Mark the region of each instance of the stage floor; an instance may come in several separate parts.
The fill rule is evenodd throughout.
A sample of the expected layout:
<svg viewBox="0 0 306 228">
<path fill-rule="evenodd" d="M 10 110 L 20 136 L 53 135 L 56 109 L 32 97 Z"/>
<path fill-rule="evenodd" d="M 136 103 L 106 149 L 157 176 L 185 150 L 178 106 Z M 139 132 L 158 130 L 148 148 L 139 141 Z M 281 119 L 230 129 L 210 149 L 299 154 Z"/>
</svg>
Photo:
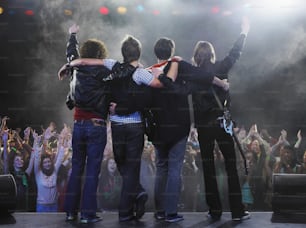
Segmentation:
<svg viewBox="0 0 306 228">
<path fill-rule="evenodd" d="M 235 222 L 231 221 L 231 217 L 229 212 L 224 212 L 222 216 L 221 220 L 214 222 L 206 217 L 206 213 L 198 212 L 187 212 L 181 213 L 185 219 L 180 222 L 171 224 L 164 221 L 156 221 L 153 217 L 153 212 L 146 213 L 140 221 L 134 221 L 123 223 L 118 223 L 118 216 L 116 212 L 107 212 L 98 214 L 103 217 L 103 221 L 94 224 L 86 225 L 80 224 L 76 222 L 71 223 L 65 222 L 65 213 L 14 213 L 8 217 L 0 218 L 0 227 L 32 228 L 34 227 L 47 228 L 86 227 L 124 228 L 129 227 L 135 227 L 140 228 L 144 227 L 163 228 L 167 227 L 172 228 L 199 228 L 204 227 L 227 228 L 233 227 L 260 228 L 268 228 L 270 227 L 277 228 L 306 227 L 306 214 L 276 215 L 271 212 L 251 212 L 251 219 L 240 222 Z"/>
</svg>

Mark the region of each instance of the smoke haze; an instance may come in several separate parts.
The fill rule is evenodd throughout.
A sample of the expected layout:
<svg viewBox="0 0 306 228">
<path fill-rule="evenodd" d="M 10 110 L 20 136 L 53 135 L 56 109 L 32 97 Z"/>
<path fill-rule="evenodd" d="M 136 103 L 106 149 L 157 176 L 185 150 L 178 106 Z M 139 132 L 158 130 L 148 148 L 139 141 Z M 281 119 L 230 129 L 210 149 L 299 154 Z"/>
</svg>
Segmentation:
<svg viewBox="0 0 306 228">
<path fill-rule="evenodd" d="M 240 25 L 242 16 L 249 16 L 251 28 L 241 57 L 230 73 L 231 90 L 233 107 L 233 114 L 240 124 L 247 125 L 257 123 L 263 127 L 269 127 L 276 131 L 284 127 L 291 128 L 293 132 L 306 127 L 305 119 L 306 85 L 305 79 L 306 47 L 305 17 L 298 8 L 289 8 L 280 12 L 268 12 L 261 7 L 245 8 L 243 0 L 240 4 L 235 1 L 228 1 L 222 5 L 219 0 L 213 2 L 204 0 L 184 1 L 165 1 L 159 0 L 111 1 L 53 0 L 51 1 L 33 1 L 33 7 L 36 13 L 32 18 L 15 18 L 11 17 L 1 18 L 1 25 L 3 29 L 0 37 L 5 41 L 0 48 L 5 51 L 1 56 L 1 62 L 6 63 L 2 70 L 7 73 L 9 80 L 1 79 L 1 95 L 5 100 L 2 114 L 15 112 L 18 124 L 31 122 L 38 125 L 42 122 L 56 121 L 61 124 L 65 122 L 70 124 L 72 117 L 72 112 L 67 109 L 64 103 L 68 88 L 68 80 L 58 82 L 57 77 L 57 71 L 66 61 L 65 50 L 68 37 L 68 28 L 75 22 L 81 27 L 78 36 L 80 43 L 90 38 L 95 38 L 103 40 L 107 46 L 110 58 L 121 60 L 120 43 L 126 34 L 132 34 L 142 42 L 143 50 L 141 61 L 145 66 L 152 64 L 156 61 L 153 52 L 153 44 L 160 36 L 166 36 L 175 40 L 176 44 L 176 54 L 189 61 L 195 44 L 199 40 L 209 40 L 215 47 L 218 60 L 225 57 L 240 33 Z M 122 4 L 128 9 L 126 15 L 119 15 L 116 11 L 117 7 Z M 99 15 L 99 8 L 103 6 L 107 6 L 110 11 L 109 15 Z M 18 85 L 13 89 L 8 89 L 10 81 L 15 82 L 19 76 Z M 212 8 L 220 3 L 217 13 L 213 13 Z M 22 103 L 14 100 L 21 97 Z M 137 10 L 137 6 L 142 6 L 141 10 Z M 66 15 L 65 10 L 72 13 Z"/>
</svg>

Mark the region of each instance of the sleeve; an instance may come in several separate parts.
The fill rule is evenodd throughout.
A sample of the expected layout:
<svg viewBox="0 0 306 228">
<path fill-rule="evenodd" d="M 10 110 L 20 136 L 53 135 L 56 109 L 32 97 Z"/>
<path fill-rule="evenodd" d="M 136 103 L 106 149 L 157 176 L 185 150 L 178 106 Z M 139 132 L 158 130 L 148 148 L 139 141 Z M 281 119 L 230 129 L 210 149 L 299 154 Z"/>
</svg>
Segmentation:
<svg viewBox="0 0 306 228">
<path fill-rule="evenodd" d="M 79 50 L 79 44 L 77 39 L 76 34 L 72 33 L 70 36 L 70 37 L 67 44 L 66 53 L 67 61 L 70 62 L 75 59 L 79 58 L 80 57 Z"/>
<path fill-rule="evenodd" d="M 159 76 L 159 79 L 164 86 L 165 87 L 170 90 L 174 93 L 183 95 L 187 95 L 201 90 L 207 90 L 212 84 L 212 83 L 214 76 L 213 74 L 206 71 L 202 68 L 193 66 L 189 63 L 185 61 L 180 61 L 179 63 L 178 76 L 176 82 L 173 82 L 170 78 L 163 74 Z"/>
<path fill-rule="evenodd" d="M 218 75 L 220 79 L 228 78 L 227 77 L 227 75 L 229 71 L 240 57 L 245 43 L 246 36 L 245 34 L 241 34 L 234 44 L 229 53 L 219 64 L 220 64 L 219 71 L 217 72 L 221 75 Z"/>
<path fill-rule="evenodd" d="M 192 82 L 204 84 L 211 85 L 214 78 L 214 77 L 213 73 L 209 72 L 207 72 L 204 68 L 196 67 L 185 61 L 180 61 L 179 64 L 178 74 L 178 78 L 183 80 Z"/>
<path fill-rule="evenodd" d="M 57 173 L 62 163 L 65 153 L 65 148 L 63 146 L 59 146 L 58 151 L 58 152 L 55 164 L 55 169 Z"/>
<path fill-rule="evenodd" d="M 103 59 L 103 65 L 110 70 L 112 70 L 113 66 L 115 65 L 117 61 L 113 59 Z"/>
<path fill-rule="evenodd" d="M 36 176 L 39 171 L 40 169 L 40 164 L 42 151 L 43 147 L 42 144 L 40 147 L 39 144 L 34 144 L 33 146 L 33 150 L 35 150 L 31 153 L 34 153 L 34 172 Z"/>
<path fill-rule="evenodd" d="M 140 85 L 142 84 L 147 85 L 151 85 L 149 84 L 153 81 L 154 77 L 152 74 L 145 69 L 143 68 L 137 68 L 133 75 L 133 80 L 134 80 L 136 84 Z"/>
<path fill-rule="evenodd" d="M 193 93 L 197 88 L 194 84 L 194 83 L 187 82 L 183 84 L 174 82 L 171 78 L 167 77 L 165 74 L 161 74 L 158 78 L 163 85 L 163 86 L 169 90 L 171 90 L 171 92 L 175 94 L 186 95 Z"/>
</svg>

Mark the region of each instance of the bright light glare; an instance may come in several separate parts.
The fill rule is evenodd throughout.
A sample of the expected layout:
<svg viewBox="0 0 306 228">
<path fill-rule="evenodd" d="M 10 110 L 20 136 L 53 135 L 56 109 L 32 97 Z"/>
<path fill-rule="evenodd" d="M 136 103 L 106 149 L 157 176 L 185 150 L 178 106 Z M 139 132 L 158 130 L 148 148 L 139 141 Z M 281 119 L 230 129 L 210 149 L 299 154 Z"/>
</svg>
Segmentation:
<svg viewBox="0 0 306 228">
<path fill-rule="evenodd" d="M 294 7 L 298 7 L 297 1 L 298 2 L 300 1 L 288 0 L 270 0 L 268 1 L 264 1 L 264 5 L 268 8 L 285 8 L 290 7 L 288 8 Z"/>
<path fill-rule="evenodd" d="M 246 7 L 250 7 L 250 8 L 254 7 L 270 9 L 288 8 L 292 8 L 299 7 L 303 4 L 304 5 L 302 1 L 300 0 L 249 0 L 245 5 Z"/>
<path fill-rule="evenodd" d="M 117 12 L 120 14 L 126 14 L 127 10 L 127 8 L 122 6 L 121 6 L 117 8 Z"/>
<path fill-rule="evenodd" d="M 298 10 L 299 10 L 304 7 L 304 0 L 249 0 L 244 6 L 245 8 L 257 14 L 268 14 L 269 18 L 273 13 L 273 16 L 277 16 L 282 17 L 289 14 L 293 14 Z"/>
</svg>

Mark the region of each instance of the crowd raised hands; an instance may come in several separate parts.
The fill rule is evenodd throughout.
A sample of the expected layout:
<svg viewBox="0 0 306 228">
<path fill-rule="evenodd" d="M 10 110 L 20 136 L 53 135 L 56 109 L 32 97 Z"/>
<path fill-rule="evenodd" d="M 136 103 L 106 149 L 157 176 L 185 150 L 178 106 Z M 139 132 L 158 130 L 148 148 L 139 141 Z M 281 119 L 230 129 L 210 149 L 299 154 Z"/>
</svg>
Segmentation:
<svg viewBox="0 0 306 228">
<path fill-rule="evenodd" d="M 34 129 L 29 126 L 22 131 L 15 129 L 9 129 L 8 123 L 9 117 L 3 117 L 1 121 L 0 136 L 2 153 L 1 156 L 1 174 L 11 174 L 16 178 L 18 200 L 17 211 L 62 211 L 62 207 L 58 206 L 63 203 L 63 196 L 71 167 L 71 159 L 72 153 L 71 144 L 72 130 L 68 125 L 64 124 L 61 130 L 57 132 L 56 125 L 52 122 L 48 125 L 46 129 Z M 249 164 L 249 173 L 246 178 L 242 169 L 240 174 L 243 180 L 241 183 L 243 186 L 243 197 L 249 209 L 269 209 L 272 184 L 272 177 L 273 173 L 306 173 L 306 151 L 303 142 L 302 131 L 299 129 L 295 135 L 290 135 L 286 129 L 281 129 L 278 136 L 273 137 L 268 133 L 266 129 L 260 129 L 255 123 L 248 129 L 244 127 L 236 128 L 235 131 L 243 148 Z M 197 180 L 193 180 L 197 188 L 195 198 L 203 194 L 200 185 L 201 177 Z M 199 151 L 196 137 L 190 137 L 190 144 L 199 154 Z M 202 201 L 198 200 L 190 210 L 197 210 L 200 208 L 199 203 L 206 205 Z M 198 169 L 202 169 L 199 160 L 199 156 L 197 154 L 194 159 Z M 220 182 L 222 179 L 222 166 L 219 167 Z M 65 175 L 59 174 L 60 169 L 65 170 Z M 216 156 L 215 159 L 223 160 L 222 156 Z M 179 205 L 185 205 L 186 209 L 188 204 L 183 202 Z M 106 161 L 112 155 L 104 157 Z M 44 207 L 50 203 L 53 207 Z M 100 192 L 101 197 L 107 193 Z M 101 204 L 101 209 L 108 209 L 107 207 L 103 208 L 103 204 Z M 196 135 L 196 128 L 192 133 Z M 188 180 L 190 182 L 186 176 L 183 180 Z M 44 201 L 41 200 L 43 195 Z M 189 153 L 188 149 L 185 153 Z M 59 175 L 62 175 L 59 180 Z"/>
</svg>

